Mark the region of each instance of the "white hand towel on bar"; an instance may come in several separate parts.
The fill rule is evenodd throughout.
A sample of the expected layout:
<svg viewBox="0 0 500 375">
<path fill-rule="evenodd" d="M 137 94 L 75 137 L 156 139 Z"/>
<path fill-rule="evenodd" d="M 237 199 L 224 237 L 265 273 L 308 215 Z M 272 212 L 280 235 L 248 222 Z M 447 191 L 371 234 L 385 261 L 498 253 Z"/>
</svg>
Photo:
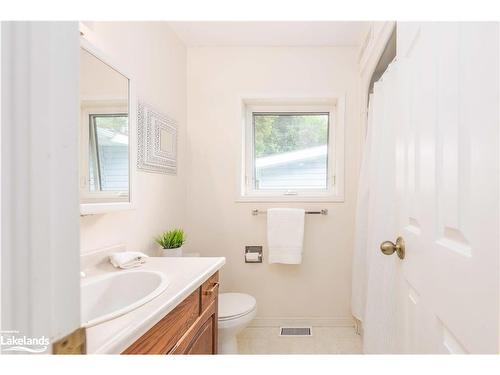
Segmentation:
<svg viewBox="0 0 500 375">
<path fill-rule="evenodd" d="M 267 210 L 267 232 L 269 255 L 269 263 L 300 264 L 302 260 L 302 255 L 304 228 L 305 209 L 279 208 L 272 208 Z"/>
<path fill-rule="evenodd" d="M 117 268 L 126 269 L 137 267 L 146 262 L 147 255 L 141 252 L 129 251 L 123 252 L 117 252 L 110 255 L 109 259 L 112 265 Z"/>
</svg>

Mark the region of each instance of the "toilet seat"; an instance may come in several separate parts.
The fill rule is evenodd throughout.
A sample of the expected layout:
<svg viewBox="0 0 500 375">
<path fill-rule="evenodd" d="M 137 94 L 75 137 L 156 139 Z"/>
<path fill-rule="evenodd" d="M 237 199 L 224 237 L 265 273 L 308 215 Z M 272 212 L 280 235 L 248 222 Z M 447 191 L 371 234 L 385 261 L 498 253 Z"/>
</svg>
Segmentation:
<svg viewBox="0 0 500 375">
<path fill-rule="evenodd" d="M 249 295 L 241 293 L 220 293 L 219 296 L 218 305 L 218 309 L 219 321 L 224 321 L 237 319 L 242 317 L 252 312 L 256 307 L 256 302 L 255 298 Z"/>
</svg>

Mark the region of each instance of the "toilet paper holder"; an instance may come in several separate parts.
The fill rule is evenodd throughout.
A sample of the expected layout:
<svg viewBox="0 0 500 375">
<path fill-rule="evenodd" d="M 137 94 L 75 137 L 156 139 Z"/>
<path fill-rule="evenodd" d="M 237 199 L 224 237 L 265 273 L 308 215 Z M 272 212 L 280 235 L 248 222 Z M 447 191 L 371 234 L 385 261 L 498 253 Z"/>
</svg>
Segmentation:
<svg viewBox="0 0 500 375">
<path fill-rule="evenodd" d="M 245 263 L 262 263 L 262 246 L 245 246 Z"/>
</svg>

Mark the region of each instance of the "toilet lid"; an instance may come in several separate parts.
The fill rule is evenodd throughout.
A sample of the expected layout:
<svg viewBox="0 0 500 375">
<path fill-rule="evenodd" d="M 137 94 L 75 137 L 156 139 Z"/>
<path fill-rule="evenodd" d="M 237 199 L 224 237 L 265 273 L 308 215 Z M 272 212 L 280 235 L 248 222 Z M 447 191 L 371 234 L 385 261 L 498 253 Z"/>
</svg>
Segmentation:
<svg viewBox="0 0 500 375">
<path fill-rule="evenodd" d="M 245 314 L 251 311 L 255 308 L 256 304 L 255 298 L 249 295 L 241 293 L 219 293 L 218 307 L 218 311 L 219 319 L 225 319 L 233 317 L 237 317 Z"/>
</svg>

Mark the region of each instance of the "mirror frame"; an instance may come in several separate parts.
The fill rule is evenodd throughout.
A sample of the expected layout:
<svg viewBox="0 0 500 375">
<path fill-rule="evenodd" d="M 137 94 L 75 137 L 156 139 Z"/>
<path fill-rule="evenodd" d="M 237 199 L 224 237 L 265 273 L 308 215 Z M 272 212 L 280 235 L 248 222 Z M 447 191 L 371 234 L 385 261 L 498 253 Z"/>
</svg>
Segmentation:
<svg viewBox="0 0 500 375">
<path fill-rule="evenodd" d="M 90 38 L 90 32 L 84 25 L 80 24 L 80 48 L 82 48 L 124 76 L 129 80 L 129 177 L 129 198 L 128 202 L 107 202 L 81 203 L 81 196 L 79 192 L 80 204 L 80 216 L 95 214 L 101 214 L 116 211 L 134 209 L 135 203 L 136 186 L 135 184 L 136 180 L 137 140 L 137 98 L 135 88 L 134 80 L 131 74 L 119 64 L 118 64 L 98 47 L 95 38 Z M 79 181 L 82 175 L 81 170 L 82 166 L 80 154 L 79 161 Z M 81 101 L 79 101 L 79 107 L 81 107 Z M 79 134 L 81 133 L 81 126 Z"/>
</svg>

